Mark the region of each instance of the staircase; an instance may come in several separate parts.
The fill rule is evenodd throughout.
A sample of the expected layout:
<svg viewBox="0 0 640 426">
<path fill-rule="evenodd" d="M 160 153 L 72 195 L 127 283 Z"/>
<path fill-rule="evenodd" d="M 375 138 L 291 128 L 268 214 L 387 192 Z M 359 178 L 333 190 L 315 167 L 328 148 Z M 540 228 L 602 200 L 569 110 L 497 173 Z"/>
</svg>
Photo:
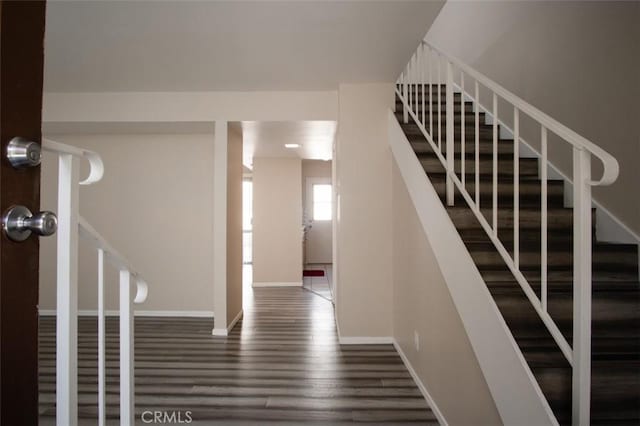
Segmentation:
<svg viewBox="0 0 640 426">
<path fill-rule="evenodd" d="M 432 139 L 437 144 L 439 123 L 442 136 L 441 153 L 436 153 L 411 115 L 405 124 L 405 104 L 400 97 L 396 97 L 396 117 L 473 259 L 511 332 L 560 424 L 572 424 L 572 368 L 510 269 L 458 188 L 454 186 L 454 204 L 449 206 L 446 200 L 446 170 L 439 156 L 448 154 L 445 144 L 447 103 L 444 86 L 431 85 L 431 97 L 428 85 L 420 84 L 420 90 L 409 84 L 412 90 L 413 113 L 419 117 L 427 117 L 424 127 L 429 128 L 429 117 L 432 117 Z M 591 424 L 640 424 L 640 292 L 637 245 L 613 244 L 598 241 L 595 231 L 595 215 L 592 210 L 592 289 L 591 391 Z M 547 311 L 568 343 L 572 346 L 573 322 L 573 209 L 564 207 L 564 182 L 546 178 L 547 208 Z M 519 240 L 519 269 L 540 299 L 541 295 L 541 206 L 543 189 L 538 158 L 519 158 L 518 234 Z M 492 222 L 494 165 L 493 148 L 494 127 L 485 123 L 484 113 L 479 114 L 478 172 L 479 187 L 476 193 L 475 111 L 473 102 L 465 102 L 465 144 L 464 148 L 465 166 L 464 186 L 469 194 L 479 194 L 480 210 L 488 223 Z M 497 236 L 513 259 L 514 253 L 514 140 L 497 139 Z M 453 95 L 454 163 L 452 168 L 462 182 L 462 95 L 458 92 Z M 404 89 L 398 85 L 398 94 Z"/>
</svg>

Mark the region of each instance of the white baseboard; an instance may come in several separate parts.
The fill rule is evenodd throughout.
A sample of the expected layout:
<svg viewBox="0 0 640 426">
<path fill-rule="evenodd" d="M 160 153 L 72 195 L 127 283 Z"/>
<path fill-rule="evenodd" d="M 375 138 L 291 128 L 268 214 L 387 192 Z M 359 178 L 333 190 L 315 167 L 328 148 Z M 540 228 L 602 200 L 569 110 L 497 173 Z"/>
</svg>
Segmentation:
<svg viewBox="0 0 640 426">
<path fill-rule="evenodd" d="M 243 310 L 240 310 L 240 311 L 227 327 L 226 329 L 224 328 L 214 328 L 212 331 L 212 336 L 224 337 L 228 336 L 231 331 L 239 320 L 243 317 Z"/>
<path fill-rule="evenodd" d="M 340 329 L 337 313 L 337 309 L 335 312 L 335 321 L 337 332 L 339 344 L 344 345 L 355 345 L 378 344 L 393 344 L 394 342 L 393 337 L 385 336 L 342 336 Z"/>
<path fill-rule="evenodd" d="M 379 344 L 392 344 L 398 353 L 403 362 L 429 406 L 433 412 L 441 426 L 448 426 L 448 423 L 437 405 L 431 396 L 426 387 L 419 377 L 398 343 L 393 337 L 384 336 L 380 337 L 375 337 L 359 336 L 351 337 L 341 336 L 338 329 L 339 343 L 345 345 L 356 345 Z"/>
<path fill-rule="evenodd" d="M 252 287 L 256 288 L 257 287 L 302 287 L 302 283 L 301 281 L 299 282 L 254 282 L 252 283 Z"/>
<path fill-rule="evenodd" d="M 441 426 L 448 426 L 448 423 L 437 405 L 431 396 L 426 387 L 420 378 L 417 374 L 397 341 L 393 338 L 393 344 L 395 348 L 413 379 L 423 396 L 427 402 L 438 421 Z"/>
<path fill-rule="evenodd" d="M 214 317 L 213 311 L 180 311 L 158 310 L 135 310 L 133 315 L 140 317 L 187 317 L 210 318 Z M 78 310 L 78 316 L 97 316 L 98 312 L 97 310 Z M 38 311 L 40 316 L 56 316 L 56 309 L 43 309 Z M 105 310 L 105 316 L 119 316 L 119 310 Z"/>
<path fill-rule="evenodd" d="M 342 336 L 338 335 L 339 343 L 343 345 L 355 345 L 378 344 L 393 344 L 395 340 L 391 337 L 385 336 Z"/>
</svg>

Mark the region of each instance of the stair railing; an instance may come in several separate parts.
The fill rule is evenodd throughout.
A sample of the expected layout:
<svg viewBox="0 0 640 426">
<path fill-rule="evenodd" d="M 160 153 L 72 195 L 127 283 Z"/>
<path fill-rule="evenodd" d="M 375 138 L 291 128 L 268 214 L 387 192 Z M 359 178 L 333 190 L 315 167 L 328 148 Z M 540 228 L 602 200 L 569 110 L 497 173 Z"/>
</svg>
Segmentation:
<svg viewBox="0 0 640 426">
<path fill-rule="evenodd" d="M 577 425 L 588 425 L 590 421 L 591 343 L 592 231 L 591 207 L 592 203 L 591 187 L 611 185 L 617 178 L 620 169 L 617 160 L 607 152 L 454 57 L 450 56 L 423 40 L 396 82 L 396 92 L 403 104 L 403 120 L 406 124 L 411 116 L 446 170 L 446 200 L 448 205 L 454 205 L 455 187 L 460 192 L 511 271 L 572 368 L 572 424 Z M 573 348 L 569 344 L 548 312 L 547 222 L 548 140 L 549 131 L 571 145 L 573 153 Z M 540 175 L 541 185 L 541 260 L 540 299 L 520 269 L 519 173 L 520 115 L 525 115 L 534 120 L 540 129 L 541 143 Z M 513 228 L 513 256 L 505 247 L 498 234 L 498 145 L 499 99 L 511 106 L 513 117 Z M 492 118 L 492 178 L 491 223 L 487 220 L 481 210 L 480 200 L 479 113 L 481 109 L 488 111 Z M 468 142 L 474 144 L 475 156 L 473 162 L 475 195 L 466 190 L 465 121 L 465 101 L 472 101 L 474 108 L 474 140 Z M 460 178 L 455 172 L 454 127 L 454 87 L 460 91 Z M 599 180 L 591 180 L 591 156 L 599 159 L 603 166 L 603 174 Z M 492 104 L 489 110 L 480 103 L 480 87 L 490 93 Z M 445 97 L 445 133 L 442 132 L 442 101 L 443 89 Z M 434 115 L 433 96 L 437 97 L 437 111 Z M 425 109 L 425 99 L 428 95 L 430 104 Z M 459 76 L 459 85 L 454 79 L 454 73 Z"/>
<path fill-rule="evenodd" d="M 148 286 L 122 255 L 117 252 L 79 213 L 79 185 L 88 185 L 100 181 L 104 171 L 103 162 L 97 153 L 49 140 L 42 140 L 42 149 L 57 154 L 59 167 L 58 178 L 57 282 L 56 340 L 56 426 L 76 426 L 78 422 L 78 332 L 77 328 L 78 314 L 78 236 L 86 238 L 97 250 L 98 272 L 98 425 L 105 425 L 106 413 L 105 372 L 106 368 L 105 347 L 105 299 L 104 268 L 106 260 L 119 270 L 120 278 L 119 324 L 120 330 L 120 424 L 124 426 L 134 425 L 134 344 L 133 303 L 142 303 L 146 299 Z M 90 166 L 89 176 L 80 182 L 80 159 L 88 159 Z M 136 296 L 132 299 L 131 294 L 132 284 L 136 283 Z"/>
</svg>

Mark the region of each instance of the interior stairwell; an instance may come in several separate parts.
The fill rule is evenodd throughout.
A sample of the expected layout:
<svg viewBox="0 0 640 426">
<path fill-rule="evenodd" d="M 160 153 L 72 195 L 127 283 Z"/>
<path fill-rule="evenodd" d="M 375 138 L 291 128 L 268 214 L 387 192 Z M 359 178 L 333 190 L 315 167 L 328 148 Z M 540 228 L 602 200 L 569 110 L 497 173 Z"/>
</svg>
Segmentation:
<svg viewBox="0 0 640 426">
<path fill-rule="evenodd" d="M 595 212 L 592 210 L 592 284 L 592 333 L 591 424 L 640 424 L 640 286 L 638 274 L 638 249 L 636 245 L 599 242 L 595 230 Z M 570 424 L 572 413 L 572 368 L 485 231 L 456 187 L 454 206 L 446 206 L 446 171 L 417 124 L 409 117 L 409 123 L 404 123 L 402 99 L 396 97 L 396 117 L 467 248 L 559 423 Z M 568 342 L 572 344 L 572 322 L 573 226 L 572 209 L 564 207 L 564 182 L 560 180 L 547 180 L 548 311 Z M 519 225 L 520 269 L 539 297 L 541 277 L 541 210 L 542 190 L 538 158 L 519 158 Z M 513 256 L 514 226 L 514 140 L 500 139 L 498 143 L 498 237 Z M 493 165 L 493 125 L 479 124 L 479 190 L 481 210 L 487 221 L 491 221 Z M 433 131 L 437 137 L 439 120 L 443 141 L 446 130 L 446 102 L 444 85 L 439 98 L 434 84 L 431 98 L 425 90 L 425 114 L 433 113 Z M 461 95 L 454 92 L 454 145 L 456 174 L 461 178 Z M 466 171 L 466 190 L 475 194 L 475 145 L 469 142 L 465 145 Z M 475 137 L 473 102 L 465 102 L 465 139 L 472 142 Z M 417 90 L 416 114 L 421 115 L 422 95 Z M 480 123 L 485 123 L 484 113 L 480 113 Z M 447 151 L 443 142 L 443 153 Z"/>
</svg>

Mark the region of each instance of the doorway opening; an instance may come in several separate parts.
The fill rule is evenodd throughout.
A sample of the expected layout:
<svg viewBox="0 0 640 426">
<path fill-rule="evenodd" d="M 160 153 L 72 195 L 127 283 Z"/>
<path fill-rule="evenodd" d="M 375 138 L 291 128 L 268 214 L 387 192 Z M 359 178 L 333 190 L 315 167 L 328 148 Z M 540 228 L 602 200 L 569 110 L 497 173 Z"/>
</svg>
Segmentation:
<svg viewBox="0 0 640 426">
<path fill-rule="evenodd" d="M 303 288 L 313 292 L 329 300 L 333 300 L 333 289 L 332 280 L 333 276 L 332 253 L 333 213 L 333 187 L 331 175 L 332 161 L 321 161 L 307 160 L 302 163 L 303 187 L 303 224 L 304 228 L 303 249 Z"/>
<path fill-rule="evenodd" d="M 256 287 L 302 287 L 330 300 L 332 296 L 333 207 L 334 187 L 332 180 L 333 170 L 333 154 L 337 122 L 327 121 L 274 122 L 244 122 L 233 123 L 242 135 L 244 172 L 243 193 L 243 291 L 249 296 Z"/>
</svg>

